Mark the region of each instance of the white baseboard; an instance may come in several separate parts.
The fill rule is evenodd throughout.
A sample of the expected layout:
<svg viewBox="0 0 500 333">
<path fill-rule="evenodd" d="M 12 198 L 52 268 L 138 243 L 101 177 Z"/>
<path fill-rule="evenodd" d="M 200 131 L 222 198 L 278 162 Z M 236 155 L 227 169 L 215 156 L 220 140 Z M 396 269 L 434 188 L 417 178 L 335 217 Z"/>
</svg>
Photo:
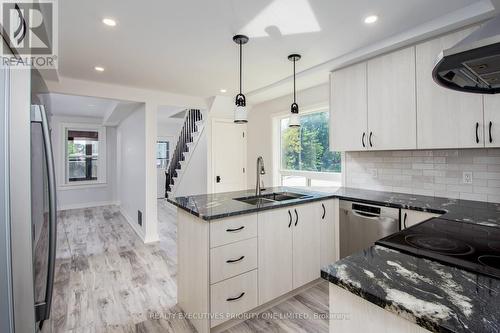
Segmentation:
<svg viewBox="0 0 500 333">
<path fill-rule="evenodd" d="M 120 201 L 102 201 L 100 202 L 92 202 L 75 204 L 58 206 L 58 211 L 70 210 L 75 209 L 79 209 L 96 207 L 109 206 L 116 205 L 120 205 Z"/>
<path fill-rule="evenodd" d="M 140 229 L 138 224 L 124 211 L 122 207 L 120 207 L 120 212 L 131 227 L 141 240 L 146 243 L 144 234 L 143 230 Z"/>
</svg>

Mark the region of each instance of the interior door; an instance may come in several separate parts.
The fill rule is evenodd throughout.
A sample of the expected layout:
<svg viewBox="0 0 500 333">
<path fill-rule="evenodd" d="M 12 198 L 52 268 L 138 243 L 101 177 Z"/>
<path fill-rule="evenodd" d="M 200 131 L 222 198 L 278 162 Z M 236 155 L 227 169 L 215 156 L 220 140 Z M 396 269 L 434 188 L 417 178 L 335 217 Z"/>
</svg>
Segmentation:
<svg viewBox="0 0 500 333">
<path fill-rule="evenodd" d="M 213 178 L 213 188 L 215 193 L 234 191 L 246 189 L 247 182 L 246 177 L 246 125 L 236 124 L 232 121 L 224 120 L 214 120 L 212 125 L 212 142 Z"/>
<path fill-rule="evenodd" d="M 274 299 L 292 290 L 293 286 L 292 276 L 293 272 L 292 251 L 292 234 L 294 218 L 292 208 L 285 208 L 281 209 L 269 210 L 258 214 L 258 247 L 259 305 Z"/>
<path fill-rule="evenodd" d="M 316 204 L 310 204 L 306 205 L 301 205 L 293 208 L 293 287 L 297 288 L 306 284 L 320 277 L 320 226 L 316 211 Z"/>
<path fill-rule="evenodd" d="M 367 147 L 367 100 L 366 63 L 361 63 L 333 72 L 331 76 L 330 117 L 330 149 L 340 151 L 348 151 L 365 150 Z"/>
</svg>

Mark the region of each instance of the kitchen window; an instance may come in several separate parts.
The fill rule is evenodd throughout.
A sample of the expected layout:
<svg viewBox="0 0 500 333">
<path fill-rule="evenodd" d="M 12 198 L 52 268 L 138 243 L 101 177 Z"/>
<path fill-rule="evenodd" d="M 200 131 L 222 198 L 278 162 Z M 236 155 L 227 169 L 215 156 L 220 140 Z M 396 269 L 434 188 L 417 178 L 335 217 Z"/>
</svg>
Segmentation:
<svg viewBox="0 0 500 333">
<path fill-rule="evenodd" d="M 303 113 L 300 117 L 300 127 L 289 127 L 289 117 L 285 117 L 281 118 L 279 123 L 280 129 L 280 181 L 283 186 L 316 186 L 320 187 L 329 186 L 339 186 L 341 183 L 341 173 L 342 169 L 340 152 L 331 152 L 329 149 L 329 113 L 328 109 L 320 109 L 322 110 L 308 113 Z"/>
<path fill-rule="evenodd" d="M 157 147 L 156 164 L 158 169 L 167 169 L 169 163 L 170 151 L 170 145 L 169 141 L 158 141 L 157 143 Z"/>
<path fill-rule="evenodd" d="M 65 185 L 76 185 L 101 184 L 106 182 L 106 165 L 105 161 L 106 147 L 106 134 L 105 127 L 82 127 L 81 125 L 69 126 L 64 126 L 65 152 Z"/>
</svg>

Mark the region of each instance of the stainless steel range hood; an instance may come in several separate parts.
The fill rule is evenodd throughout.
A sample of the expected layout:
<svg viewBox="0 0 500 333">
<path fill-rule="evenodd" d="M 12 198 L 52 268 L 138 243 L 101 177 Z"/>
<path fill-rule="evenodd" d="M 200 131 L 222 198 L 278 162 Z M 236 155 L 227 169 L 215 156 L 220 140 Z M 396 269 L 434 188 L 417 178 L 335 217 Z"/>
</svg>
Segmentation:
<svg viewBox="0 0 500 333">
<path fill-rule="evenodd" d="M 465 92 L 488 94 L 493 94 L 500 93 L 500 16 L 497 17 L 487 22 L 476 31 L 453 47 L 441 53 L 432 74 L 435 81 L 442 86 L 447 88 Z"/>
</svg>

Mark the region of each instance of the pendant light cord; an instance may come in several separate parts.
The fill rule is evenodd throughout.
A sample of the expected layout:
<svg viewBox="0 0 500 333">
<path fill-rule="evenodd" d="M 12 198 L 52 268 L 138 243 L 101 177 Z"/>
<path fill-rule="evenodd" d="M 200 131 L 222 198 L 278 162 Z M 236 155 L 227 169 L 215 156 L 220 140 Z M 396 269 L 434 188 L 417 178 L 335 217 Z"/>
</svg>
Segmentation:
<svg viewBox="0 0 500 333">
<path fill-rule="evenodd" d="M 296 63 L 296 61 L 294 58 L 293 62 L 293 66 L 294 78 L 294 103 L 296 103 L 296 65 L 295 67 Z"/>
<path fill-rule="evenodd" d="M 240 95 L 242 92 L 242 44 L 241 42 L 239 43 L 240 49 Z"/>
</svg>

